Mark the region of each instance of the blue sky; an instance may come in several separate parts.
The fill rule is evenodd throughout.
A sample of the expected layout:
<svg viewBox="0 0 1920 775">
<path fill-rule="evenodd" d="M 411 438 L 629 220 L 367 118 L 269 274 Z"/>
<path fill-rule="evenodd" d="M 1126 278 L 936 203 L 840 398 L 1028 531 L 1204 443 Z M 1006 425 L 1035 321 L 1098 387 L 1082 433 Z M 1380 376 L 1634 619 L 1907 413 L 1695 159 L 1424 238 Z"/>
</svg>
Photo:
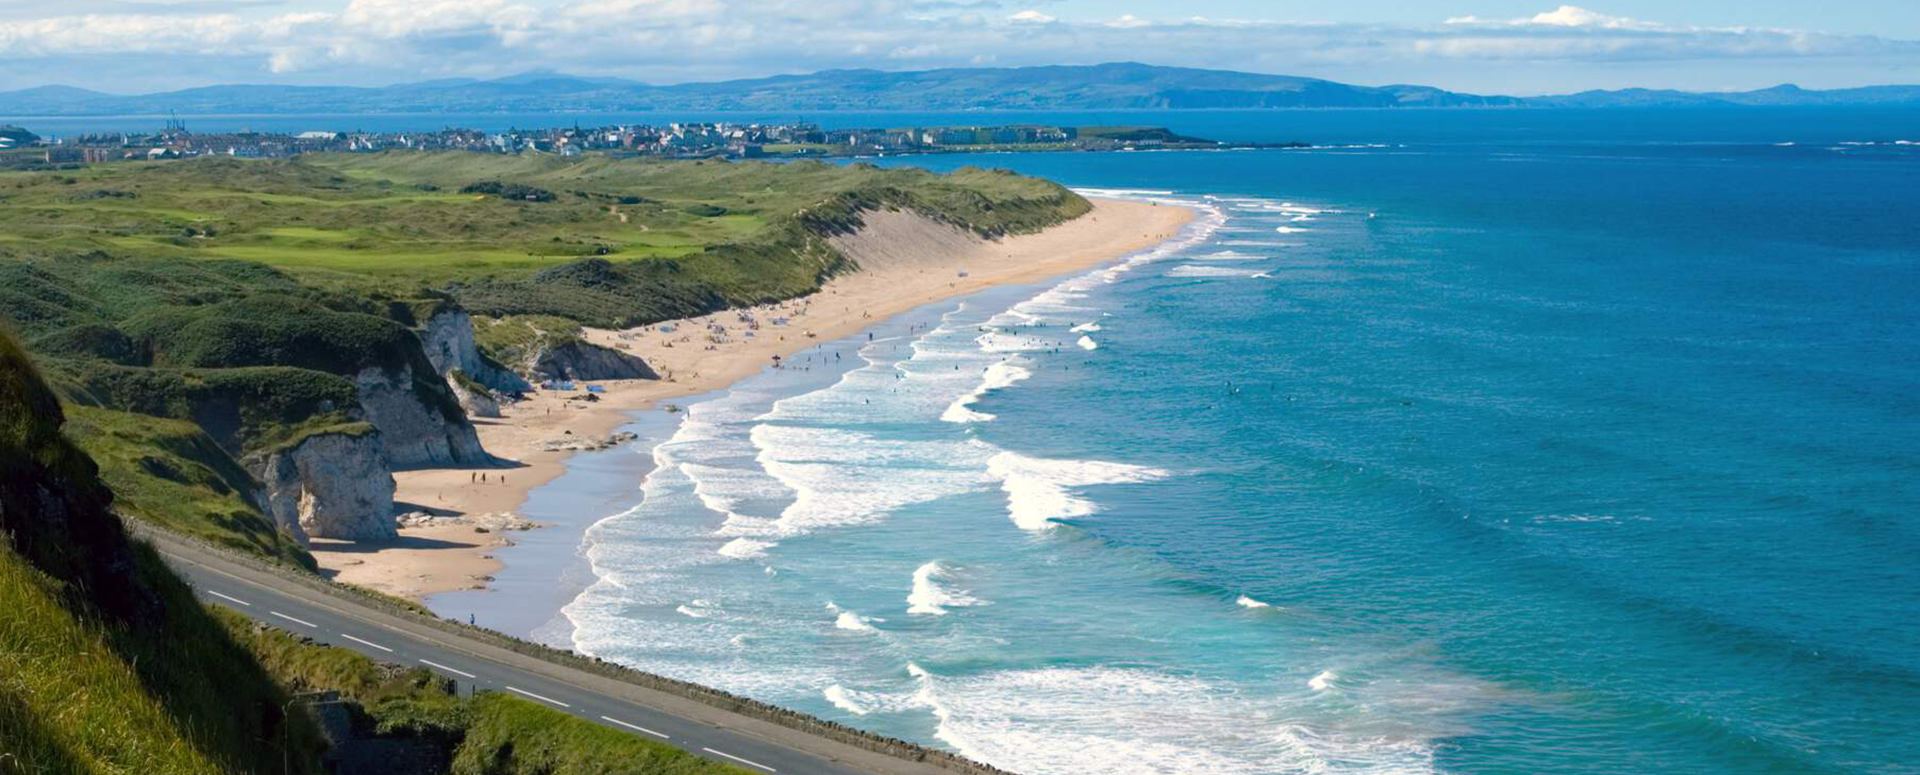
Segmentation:
<svg viewBox="0 0 1920 775">
<path fill-rule="evenodd" d="M 1311 76 L 1362 84 L 1417 83 L 1479 93 L 1534 94 L 1632 86 L 1704 90 L 1756 88 L 1789 81 L 1812 88 L 1920 82 L 1920 0 L 1836 0 L 1825 3 L 1713 0 L 1578 0 L 1580 6 L 1524 0 L 1340 0 L 1336 2 L 1229 0 L 350 0 L 0 0 L 0 91 L 56 83 L 124 93 L 228 83 L 378 84 L 446 77 L 494 77 L 537 68 L 667 83 L 858 67 L 894 70 L 1129 61 Z"/>
</svg>

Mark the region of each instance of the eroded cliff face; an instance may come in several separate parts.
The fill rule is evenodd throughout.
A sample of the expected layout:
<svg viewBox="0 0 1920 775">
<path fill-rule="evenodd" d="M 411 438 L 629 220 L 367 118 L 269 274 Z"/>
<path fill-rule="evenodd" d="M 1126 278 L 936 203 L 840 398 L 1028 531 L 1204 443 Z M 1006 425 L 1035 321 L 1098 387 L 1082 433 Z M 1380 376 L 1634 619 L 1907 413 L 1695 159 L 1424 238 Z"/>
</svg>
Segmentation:
<svg viewBox="0 0 1920 775">
<path fill-rule="evenodd" d="M 529 390 L 530 386 L 520 375 L 499 367 L 480 354 L 475 343 L 471 316 L 464 310 L 448 310 L 434 313 L 417 332 L 427 357 L 439 374 L 445 376 L 455 369 L 461 370 L 476 381 L 495 390 L 508 392 Z"/>
<path fill-rule="evenodd" d="M 368 421 L 382 432 L 388 462 L 395 468 L 430 467 L 458 465 L 485 465 L 494 462 L 481 446 L 474 428 L 464 417 L 450 417 L 448 410 L 434 404 L 417 388 L 411 366 L 390 370 L 369 366 L 354 377 L 360 404 Z"/>
<path fill-rule="evenodd" d="M 639 357 L 583 342 L 574 341 L 543 349 L 530 360 L 528 367 L 532 375 L 538 379 L 591 380 L 616 379 L 658 379 L 658 374 Z"/>
<path fill-rule="evenodd" d="M 396 485 L 384 453 L 382 433 L 317 433 L 295 444 L 250 458 L 246 467 L 261 484 L 258 502 L 275 524 L 305 543 L 312 537 L 358 540 L 395 538 L 397 534 L 393 500 Z"/>
<path fill-rule="evenodd" d="M 446 382 L 469 417 L 479 417 L 496 418 L 501 417 L 499 403 L 495 396 L 489 392 L 471 389 L 460 381 L 450 376 Z"/>
</svg>

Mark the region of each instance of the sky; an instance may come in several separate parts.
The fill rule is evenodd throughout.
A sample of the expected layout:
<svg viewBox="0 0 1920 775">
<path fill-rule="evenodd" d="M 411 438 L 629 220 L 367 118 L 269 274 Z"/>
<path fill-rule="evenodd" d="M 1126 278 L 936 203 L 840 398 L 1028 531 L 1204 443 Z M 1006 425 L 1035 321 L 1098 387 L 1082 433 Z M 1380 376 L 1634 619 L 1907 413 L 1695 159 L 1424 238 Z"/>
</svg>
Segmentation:
<svg viewBox="0 0 1920 775">
<path fill-rule="evenodd" d="M 0 91 L 57 84 L 128 94 L 232 83 L 376 85 L 452 77 L 494 78 L 532 70 L 621 77 L 661 84 L 855 68 L 893 70 L 1128 61 L 1316 77 L 1357 84 L 1415 83 L 1474 93 L 1528 95 L 1635 86 L 1697 90 L 1750 89 L 1790 82 L 1809 88 L 1920 82 L 1920 0 L 1581 0 L 1586 6 L 1561 5 L 1555 0 L 977 0 L 53 0 L 0 0 Z"/>
</svg>

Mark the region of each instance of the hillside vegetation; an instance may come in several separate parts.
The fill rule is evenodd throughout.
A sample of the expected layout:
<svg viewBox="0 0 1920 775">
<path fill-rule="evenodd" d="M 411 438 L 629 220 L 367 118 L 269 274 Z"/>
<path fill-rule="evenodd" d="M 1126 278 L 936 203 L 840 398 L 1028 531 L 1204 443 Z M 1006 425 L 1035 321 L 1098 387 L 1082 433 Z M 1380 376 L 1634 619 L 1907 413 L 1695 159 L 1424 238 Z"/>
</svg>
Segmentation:
<svg viewBox="0 0 1920 775">
<path fill-rule="evenodd" d="M 149 546 L 130 542 L 112 508 L 116 499 L 90 458 L 64 434 L 65 416 L 58 400 L 14 338 L 0 331 L 0 773 L 28 775 L 210 775 L 327 772 L 326 760 L 337 756 L 293 692 L 332 691 L 346 700 L 354 735 L 390 744 L 375 751 L 425 751 L 432 771 L 474 775 L 740 775 L 743 771 L 694 757 L 670 746 L 605 729 L 527 702 L 494 694 L 463 700 L 452 682 L 422 668 L 378 664 L 354 652 L 312 643 L 225 610 L 202 606 Z"/>
<path fill-rule="evenodd" d="M 744 775 L 745 770 L 695 757 L 680 749 L 587 722 L 522 699 L 492 692 L 464 699 L 453 682 L 425 669 L 382 664 L 349 650 L 309 643 L 280 630 L 259 626 L 238 614 L 216 612 L 234 634 L 252 650 L 271 674 L 290 687 L 332 690 L 356 704 L 357 725 L 369 734 L 407 740 L 436 750 L 446 772 L 461 775 Z"/>
<path fill-rule="evenodd" d="M 308 156 L 284 161 L 205 159 L 104 164 L 68 171 L 0 173 L 0 314 L 43 359 L 48 380 L 71 410 L 73 437 L 95 457 L 128 515 L 300 567 L 314 566 L 302 545 L 265 514 L 245 465 L 318 434 L 356 436 L 379 431 L 360 394 L 367 373 L 384 374 L 455 435 L 472 430 L 448 381 L 472 378 L 435 369 L 418 337 L 436 312 L 471 311 L 481 360 L 522 365 L 537 351 L 574 340 L 580 325 L 624 326 L 804 295 L 835 274 L 856 269 L 826 238 L 858 228 L 863 210 L 903 207 L 986 236 L 1031 232 L 1087 212 L 1086 201 L 1052 182 L 973 168 L 946 175 L 857 165 L 685 162 L 600 157 L 506 156 L 454 152 Z M 417 437 L 405 449 L 432 449 Z"/>
<path fill-rule="evenodd" d="M 115 494 L 100 480 L 92 460 L 64 435 L 61 405 L 14 340 L 0 332 L 0 772 L 163 774 L 244 772 L 316 772 L 321 743 L 311 723 L 287 708 L 288 695 L 147 547 L 130 543 L 111 509 Z"/>
</svg>

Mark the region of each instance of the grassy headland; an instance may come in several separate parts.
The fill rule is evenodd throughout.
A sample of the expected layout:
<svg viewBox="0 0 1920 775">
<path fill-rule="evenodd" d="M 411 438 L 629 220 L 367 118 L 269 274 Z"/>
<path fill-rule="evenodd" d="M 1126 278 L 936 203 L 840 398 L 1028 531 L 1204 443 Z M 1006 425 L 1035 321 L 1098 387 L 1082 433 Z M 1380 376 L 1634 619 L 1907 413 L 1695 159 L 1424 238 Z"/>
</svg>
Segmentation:
<svg viewBox="0 0 1920 775">
<path fill-rule="evenodd" d="M 304 156 L 291 160 L 204 159 L 107 164 L 62 171 L 0 173 L 0 312 L 43 359 L 48 378 L 71 409 L 74 437 L 99 463 L 128 515 L 311 569 L 305 550 L 265 516 L 242 460 L 292 445 L 312 435 L 371 433 L 356 405 L 355 376 L 371 369 L 411 374 L 418 403 L 456 426 L 468 422 L 446 380 L 427 363 L 416 329 L 438 310 L 469 310 L 482 357 L 517 365 L 530 350 L 572 340 L 581 325 L 627 326 L 802 296 L 854 267 L 827 239 L 858 228 L 863 210 L 907 209 L 987 237 L 1034 232 L 1086 213 L 1089 203 L 1052 182 L 973 168 L 945 175 L 861 165 L 683 162 L 600 157 L 506 156 L 451 152 Z"/>
<path fill-rule="evenodd" d="M 319 737 L 303 716 L 288 712 L 286 693 L 147 547 L 129 542 L 112 510 L 115 495 L 100 478 L 95 463 L 64 434 L 65 416 L 56 397 L 12 338 L 0 332 L 0 771 L 126 773 L 318 772 Z"/>
<path fill-rule="evenodd" d="M 387 665 L 255 624 L 242 615 L 203 606 L 149 547 L 129 540 L 113 510 L 118 488 L 100 478 L 93 460 L 69 438 L 61 403 L 14 339 L 0 331 L 0 773 L 168 775 L 324 772 L 327 743 L 292 692 L 333 691 L 344 699 L 354 738 L 395 743 L 439 762 L 431 771 L 483 775 L 622 773 L 637 775 L 736 775 L 743 771 L 497 694 L 463 700 L 451 682 L 421 668 Z"/>
</svg>

